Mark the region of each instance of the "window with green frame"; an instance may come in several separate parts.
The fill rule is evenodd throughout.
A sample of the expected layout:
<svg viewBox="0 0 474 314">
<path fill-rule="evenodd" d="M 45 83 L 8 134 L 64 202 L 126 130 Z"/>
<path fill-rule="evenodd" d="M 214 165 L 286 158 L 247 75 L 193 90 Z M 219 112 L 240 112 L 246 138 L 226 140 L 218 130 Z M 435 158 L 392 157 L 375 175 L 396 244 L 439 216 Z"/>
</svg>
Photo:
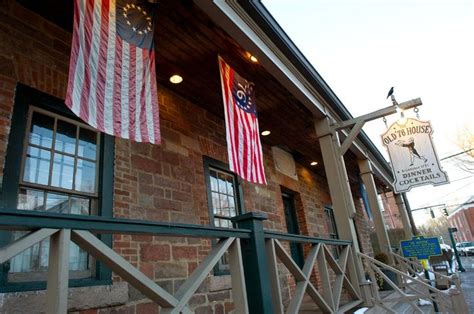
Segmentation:
<svg viewBox="0 0 474 314">
<path fill-rule="evenodd" d="M 112 218 L 113 170 L 113 163 L 103 161 L 114 159 L 114 141 L 113 137 L 99 133 L 75 117 L 64 104 L 63 101 L 23 85 L 19 84 L 17 88 L 11 128 L 7 150 L 4 175 L 0 198 L 0 208 L 42 211 L 83 215 L 99 215 Z M 0 292 L 33 290 L 45 288 L 46 271 L 48 266 L 49 240 L 44 240 L 13 258 L 0 268 Z M 111 282 L 111 271 L 93 259 L 73 243 L 70 248 L 70 286 L 77 286 L 107 284 Z M 25 232 L 0 232 L 0 247 L 22 236 Z M 101 238 L 106 244 L 111 245 L 111 235 L 102 235 Z"/>
<path fill-rule="evenodd" d="M 324 206 L 324 211 L 326 223 L 328 230 L 328 235 L 330 239 L 339 239 L 336 222 L 335 220 L 333 208 L 330 206 Z M 339 248 L 335 246 L 333 246 L 333 256 L 336 258 L 340 257 L 339 256 Z"/>
<path fill-rule="evenodd" d="M 244 211 L 243 207 L 242 194 L 238 178 L 234 173 L 230 172 L 227 165 L 211 158 L 205 157 L 204 161 L 209 213 L 210 225 L 216 227 L 233 228 L 231 218 L 242 214 Z M 214 269 L 214 275 L 221 275 L 229 273 L 229 267 L 228 254 L 226 253 Z"/>
</svg>

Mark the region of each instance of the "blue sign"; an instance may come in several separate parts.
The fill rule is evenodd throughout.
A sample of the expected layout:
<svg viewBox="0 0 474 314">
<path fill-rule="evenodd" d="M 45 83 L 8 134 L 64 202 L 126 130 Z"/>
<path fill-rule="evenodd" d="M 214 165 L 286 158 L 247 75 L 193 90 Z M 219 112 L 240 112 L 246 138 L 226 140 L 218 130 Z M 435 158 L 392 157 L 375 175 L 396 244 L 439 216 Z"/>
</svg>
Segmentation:
<svg viewBox="0 0 474 314">
<path fill-rule="evenodd" d="M 414 257 L 420 260 L 423 259 L 427 259 L 431 256 L 442 255 L 442 253 L 438 238 L 434 237 L 430 238 L 426 238 L 422 237 L 414 237 L 410 240 L 401 241 L 400 244 L 404 257 Z"/>
</svg>

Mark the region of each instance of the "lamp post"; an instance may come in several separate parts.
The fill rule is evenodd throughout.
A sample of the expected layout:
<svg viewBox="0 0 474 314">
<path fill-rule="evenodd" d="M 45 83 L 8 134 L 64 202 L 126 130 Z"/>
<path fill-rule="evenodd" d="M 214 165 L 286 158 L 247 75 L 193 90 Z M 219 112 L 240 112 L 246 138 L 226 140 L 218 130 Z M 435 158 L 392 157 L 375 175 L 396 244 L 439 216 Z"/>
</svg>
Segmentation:
<svg viewBox="0 0 474 314">
<path fill-rule="evenodd" d="M 459 266 L 458 267 L 459 271 L 464 272 L 466 271 L 462 265 L 460 257 L 455 244 L 456 244 L 455 241 L 453 233 L 458 231 L 457 228 L 450 227 L 448 230 L 450 237 L 451 242 L 453 247 L 456 258 L 457 261 Z"/>
</svg>

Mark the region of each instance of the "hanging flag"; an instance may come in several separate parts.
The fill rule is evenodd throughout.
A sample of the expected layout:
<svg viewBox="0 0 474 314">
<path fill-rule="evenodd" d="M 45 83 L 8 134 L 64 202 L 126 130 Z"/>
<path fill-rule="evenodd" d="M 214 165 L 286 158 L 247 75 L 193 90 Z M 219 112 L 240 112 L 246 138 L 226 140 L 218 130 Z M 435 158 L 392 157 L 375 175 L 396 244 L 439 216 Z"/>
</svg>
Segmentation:
<svg viewBox="0 0 474 314">
<path fill-rule="evenodd" d="M 73 33 L 66 104 L 76 115 L 93 127 L 108 134 L 140 142 L 160 143 L 159 116 L 155 66 L 155 57 L 153 39 L 153 20 L 152 11 L 148 4 L 122 0 L 75 0 Z"/>
<path fill-rule="evenodd" d="M 225 115 L 227 146 L 230 170 L 236 173 L 245 180 L 256 183 L 266 184 L 265 174 L 263 165 L 262 152 L 255 100 L 254 84 L 246 80 L 239 75 L 219 56 L 219 64 Z"/>
</svg>

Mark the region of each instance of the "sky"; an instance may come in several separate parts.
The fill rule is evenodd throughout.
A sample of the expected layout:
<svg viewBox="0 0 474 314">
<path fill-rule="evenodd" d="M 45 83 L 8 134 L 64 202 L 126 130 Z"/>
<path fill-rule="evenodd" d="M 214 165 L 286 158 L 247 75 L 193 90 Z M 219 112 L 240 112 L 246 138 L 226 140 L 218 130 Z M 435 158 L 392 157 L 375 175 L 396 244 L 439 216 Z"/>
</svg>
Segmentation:
<svg viewBox="0 0 474 314">
<path fill-rule="evenodd" d="M 433 138 L 439 159 L 463 151 L 456 144 L 457 137 L 466 127 L 471 129 L 474 136 L 474 12 L 474 0 L 292 0 L 263 0 L 264 4 L 285 31 L 325 80 L 354 117 L 391 105 L 385 96 L 393 85 L 398 103 L 420 97 L 423 103 L 419 110 L 420 119 L 431 121 L 434 132 Z M 474 194 L 474 175 L 459 169 L 453 157 L 441 162 L 443 168 L 448 174 L 451 184 L 434 187 L 428 186 L 413 188 L 407 195 L 412 209 L 439 204 L 453 205 L 462 203 Z M 380 135 L 387 129 L 380 118 L 366 124 L 363 129 L 388 160 L 388 155 L 381 142 Z M 427 221 L 430 216 L 427 210 L 413 212 L 417 225 Z M 400 117 L 396 114 L 387 117 L 389 125 Z M 415 113 L 410 109 L 405 115 L 415 117 Z M 434 216 L 442 215 L 441 210 L 437 208 Z"/>
</svg>

